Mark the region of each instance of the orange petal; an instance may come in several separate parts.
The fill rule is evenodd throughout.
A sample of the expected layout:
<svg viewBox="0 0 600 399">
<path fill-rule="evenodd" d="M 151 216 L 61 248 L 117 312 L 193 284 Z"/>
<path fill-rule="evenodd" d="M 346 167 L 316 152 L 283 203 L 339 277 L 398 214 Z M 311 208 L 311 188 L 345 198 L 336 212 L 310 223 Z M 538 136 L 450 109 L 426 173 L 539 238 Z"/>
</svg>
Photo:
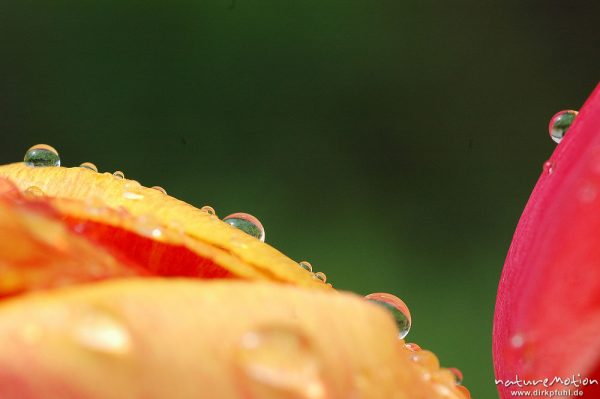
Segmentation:
<svg viewBox="0 0 600 399">
<path fill-rule="evenodd" d="M 399 336 L 393 317 L 382 309 L 352 294 L 337 293 L 277 250 L 198 209 L 139 183 L 79 168 L 32 168 L 19 164 L 0 166 L 0 176 L 12 180 L 18 188 L 0 177 L 0 239 L 4 238 L 4 247 L 0 247 L 0 294 L 9 269 L 22 289 L 5 290 L 5 297 L 29 289 L 35 281 L 41 288 L 63 288 L 0 300 L 0 342 L 11 342 L 0 348 L 0 397 L 9 399 L 46 397 L 77 398 L 137 397 L 152 398 L 291 398 L 308 399 L 385 398 L 410 399 L 464 398 L 450 371 L 441 369 L 433 352 L 409 350 Z M 85 285 L 77 284 L 116 277 L 120 279 Z M 100 279 L 91 273 L 100 264 Z M 184 279 L 175 277 L 211 278 L 213 280 Z M 66 284 L 52 284 L 68 276 Z"/>
<path fill-rule="evenodd" d="M 0 349 L 0 393 L 3 398 L 35 398 L 39 397 L 88 398 L 138 397 L 151 398 L 296 398 L 309 399 L 384 398 L 412 399 L 463 398 L 450 372 L 439 369 L 438 362 L 422 361 L 399 340 L 394 322 L 385 311 L 357 296 L 322 290 L 311 290 L 268 283 L 145 279 L 112 281 L 23 297 L 17 300 L 0 303 L 0 342 L 11 342 Z"/>
<path fill-rule="evenodd" d="M 30 187 L 38 187 L 46 196 L 86 203 L 90 206 L 59 206 L 60 212 L 79 219 L 100 221 L 129 230 L 136 230 L 130 223 L 120 223 L 117 218 L 107 219 L 104 215 L 93 219 L 94 208 L 118 210 L 125 209 L 134 218 L 149 218 L 164 230 L 180 231 L 195 241 L 224 251 L 240 262 L 250 265 L 261 274 L 269 275 L 278 280 L 306 286 L 327 288 L 327 286 L 300 267 L 297 263 L 270 246 L 221 221 L 217 218 L 184 202 L 162 193 L 155 189 L 144 187 L 132 180 L 116 178 L 109 173 L 99 174 L 84 168 L 69 168 L 57 167 L 33 168 L 20 163 L 0 166 L 0 176 L 11 180 L 22 190 L 26 190 Z"/>
</svg>

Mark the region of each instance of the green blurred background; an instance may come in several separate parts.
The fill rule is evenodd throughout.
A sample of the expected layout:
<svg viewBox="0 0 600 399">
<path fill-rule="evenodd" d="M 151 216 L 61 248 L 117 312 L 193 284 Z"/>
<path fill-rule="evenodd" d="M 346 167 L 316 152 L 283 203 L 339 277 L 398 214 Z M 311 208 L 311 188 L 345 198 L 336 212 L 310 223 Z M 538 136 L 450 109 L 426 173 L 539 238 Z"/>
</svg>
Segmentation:
<svg viewBox="0 0 600 399">
<path fill-rule="evenodd" d="M 418 1 L 364 0 L 326 1 L 242 0 L 85 2 L 20 0 L 0 4 L 0 163 L 19 161 L 30 144 L 47 143 L 57 147 L 66 167 L 92 160 L 103 172 L 119 170 L 148 186 L 161 185 L 171 194 L 198 206 L 211 204 L 221 217 L 238 210 L 253 213 L 266 225 L 267 241 L 296 260 L 308 260 L 338 288 L 364 294 L 380 291 L 395 293 L 407 302 L 413 315 L 413 328 L 407 339 L 438 353 L 443 365 L 460 367 L 475 398 L 496 398 L 491 359 L 491 325 L 497 283 L 514 228 L 544 161 L 555 147 L 547 135 L 548 118 L 563 108 L 579 108 L 598 81 L 600 1 Z"/>
</svg>

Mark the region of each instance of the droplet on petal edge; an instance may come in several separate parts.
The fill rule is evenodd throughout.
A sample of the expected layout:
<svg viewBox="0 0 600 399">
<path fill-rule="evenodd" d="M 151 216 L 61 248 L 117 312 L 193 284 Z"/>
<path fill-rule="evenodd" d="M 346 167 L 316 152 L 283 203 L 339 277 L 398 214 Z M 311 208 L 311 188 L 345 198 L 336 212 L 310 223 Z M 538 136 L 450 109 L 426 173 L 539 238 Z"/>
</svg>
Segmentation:
<svg viewBox="0 0 600 399">
<path fill-rule="evenodd" d="M 454 375 L 456 382 L 456 384 L 462 384 L 463 379 L 463 375 L 461 371 L 457 368 L 452 367 L 447 369 Z"/>
<path fill-rule="evenodd" d="M 83 168 L 90 170 L 97 173 L 98 171 L 98 169 L 95 164 L 94 164 L 90 162 L 85 162 L 81 164 L 80 167 Z"/>
<path fill-rule="evenodd" d="M 302 399 L 323 399 L 327 397 L 326 390 L 321 374 L 321 364 L 318 351 L 314 348 L 310 339 L 295 327 L 282 325 L 270 325 L 245 333 L 241 339 L 236 358 L 236 362 L 242 373 L 242 382 L 246 392 L 250 392 L 252 397 L 271 397 L 276 394 Z"/>
<path fill-rule="evenodd" d="M 216 215 L 215 209 L 210 206 L 204 206 L 200 209 L 203 211 L 209 214 L 210 215 Z"/>
<path fill-rule="evenodd" d="M 45 167 L 60 166 L 60 158 L 57 150 L 50 146 L 45 144 L 37 144 L 28 149 L 24 157 L 24 162 L 27 166 L 34 167 Z"/>
<path fill-rule="evenodd" d="M 124 179 L 125 177 L 124 173 L 121 171 L 115 171 L 113 174 L 113 176 L 117 178 Z"/>
<path fill-rule="evenodd" d="M 543 166 L 543 172 L 546 174 L 552 174 L 554 170 L 555 166 L 554 162 L 549 160 L 545 162 Z"/>
<path fill-rule="evenodd" d="M 411 360 L 417 363 L 431 371 L 435 371 L 440 369 L 439 361 L 436 355 L 430 351 L 426 350 L 423 350 L 415 352 L 411 355 Z"/>
<path fill-rule="evenodd" d="M 159 186 L 155 186 L 151 187 L 151 188 L 156 190 L 164 194 L 165 195 L 167 195 L 167 193 L 165 189 Z"/>
<path fill-rule="evenodd" d="M 308 261 L 302 261 L 298 263 L 301 267 L 309 272 L 311 272 L 313 271 L 312 266 Z"/>
<path fill-rule="evenodd" d="M 549 133 L 552 140 L 559 144 L 562 140 L 578 114 L 578 111 L 572 110 L 564 110 L 555 114 L 551 119 L 549 125 Z"/>
<path fill-rule="evenodd" d="M 400 298 L 388 293 L 374 293 L 366 296 L 365 299 L 366 299 L 384 307 L 391 312 L 395 320 L 399 330 L 399 338 L 405 338 L 410 330 L 412 322 L 409 310 L 407 306 Z"/>
<path fill-rule="evenodd" d="M 318 273 L 314 273 L 314 277 L 319 280 L 323 282 L 324 283 L 326 283 L 327 279 L 326 274 L 322 272 L 316 272 Z"/>
<path fill-rule="evenodd" d="M 421 350 L 421 348 L 418 344 L 414 343 L 406 343 L 405 346 L 408 349 L 412 351 L 417 351 Z"/>
<path fill-rule="evenodd" d="M 266 241 L 265 240 L 265 232 L 264 228 L 259 220 L 255 217 L 249 214 L 245 213 L 235 213 L 223 218 L 223 221 L 258 239 L 262 242 Z"/>
</svg>

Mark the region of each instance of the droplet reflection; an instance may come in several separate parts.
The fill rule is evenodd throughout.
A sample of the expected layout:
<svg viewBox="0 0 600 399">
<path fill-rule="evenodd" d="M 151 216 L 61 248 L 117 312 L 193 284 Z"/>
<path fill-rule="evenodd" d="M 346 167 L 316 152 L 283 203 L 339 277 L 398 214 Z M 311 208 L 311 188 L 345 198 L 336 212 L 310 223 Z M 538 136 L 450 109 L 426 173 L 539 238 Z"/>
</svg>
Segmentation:
<svg viewBox="0 0 600 399">
<path fill-rule="evenodd" d="M 302 261 L 298 263 L 301 267 L 309 272 L 311 272 L 313 271 L 312 266 L 308 261 Z"/>
<path fill-rule="evenodd" d="M 264 228 L 259 220 L 255 217 L 249 214 L 245 213 L 235 213 L 223 218 L 223 221 L 258 239 L 263 242 L 265 241 L 265 232 Z"/>
<path fill-rule="evenodd" d="M 577 116 L 578 112 L 574 110 L 563 110 L 554 115 L 551 119 L 549 125 L 549 132 L 550 136 L 555 143 L 560 143 Z"/>
<path fill-rule="evenodd" d="M 60 158 L 57 150 L 50 146 L 45 144 L 37 144 L 28 149 L 24 157 L 24 162 L 27 166 L 34 167 L 56 167 L 60 166 Z"/>
<path fill-rule="evenodd" d="M 391 312 L 397 324 L 399 331 L 399 338 L 405 338 L 411 327 L 411 316 L 408 308 L 404 302 L 399 298 L 391 294 L 385 293 L 374 293 L 366 296 L 365 299 L 366 299 L 384 307 Z"/>
</svg>

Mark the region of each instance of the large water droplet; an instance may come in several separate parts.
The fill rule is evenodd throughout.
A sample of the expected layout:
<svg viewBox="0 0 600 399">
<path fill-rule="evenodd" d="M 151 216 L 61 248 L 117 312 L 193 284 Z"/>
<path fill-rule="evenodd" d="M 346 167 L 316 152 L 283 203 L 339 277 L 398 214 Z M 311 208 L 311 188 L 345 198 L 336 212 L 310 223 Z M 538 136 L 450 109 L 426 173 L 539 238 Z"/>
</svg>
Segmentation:
<svg viewBox="0 0 600 399">
<path fill-rule="evenodd" d="M 57 150 L 50 146 L 45 144 L 37 144 L 28 149 L 24 157 L 24 162 L 27 166 L 34 167 L 39 167 L 60 166 L 60 158 Z"/>
<path fill-rule="evenodd" d="M 302 268 L 310 272 L 312 272 L 313 271 L 312 266 L 308 261 L 302 261 L 298 263 Z"/>
<path fill-rule="evenodd" d="M 124 179 L 125 177 L 124 172 L 123 172 L 119 170 L 118 170 L 113 173 L 113 176 L 120 179 Z"/>
<path fill-rule="evenodd" d="M 388 293 L 374 293 L 366 296 L 365 299 L 366 299 L 384 307 L 390 311 L 395 318 L 399 331 L 399 337 L 402 338 L 406 337 L 411 327 L 411 316 L 407 306 L 400 298 Z"/>
<path fill-rule="evenodd" d="M 131 338 L 127 328 L 114 317 L 106 313 L 93 310 L 95 311 L 89 311 L 79 316 L 73 324 L 72 335 L 75 341 L 87 349 L 103 353 L 115 355 L 126 355 L 132 348 Z"/>
<path fill-rule="evenodd" d="M 574 110 L 564 110 L 555 114 L 551 119 L 549 125 L 549 132 L 550 136 L 556 143 L 560 143 L 577 116 L 578 112 Z"/>
<path fill-rule="evenodd" d="M 281 396 L 308 399 L 321 399 L 327 397 L 326 390 L 321 377 L 321 366 L 318 352 L 313 346 L 311 340 L 295 327 L 278 325 L 273 325 L 257 329 L 244 334 L 241 340 L 237 358 L 239 366 L 243 374 L 246 390 L 252 393 L 251 397 L 277 397 Z"/>
<path fill-rule="evenodd" d="M 223 221 L 233 226 L 258 239 L 263 242 L 265 241 L 265 231 L 262 225 L 259 220 L 255 217 L 249 214 L 245 213 L 234 213 L 224 218 Z"/>
<path fill-rule="evenodd" d="M 97 173 L 98 171 L 98 169 L 95 164 L 94 164 L 90 162 L 85 162 L 81 164 L 80 167 L 83 168 L 90 170 Z"/>
</svg>

